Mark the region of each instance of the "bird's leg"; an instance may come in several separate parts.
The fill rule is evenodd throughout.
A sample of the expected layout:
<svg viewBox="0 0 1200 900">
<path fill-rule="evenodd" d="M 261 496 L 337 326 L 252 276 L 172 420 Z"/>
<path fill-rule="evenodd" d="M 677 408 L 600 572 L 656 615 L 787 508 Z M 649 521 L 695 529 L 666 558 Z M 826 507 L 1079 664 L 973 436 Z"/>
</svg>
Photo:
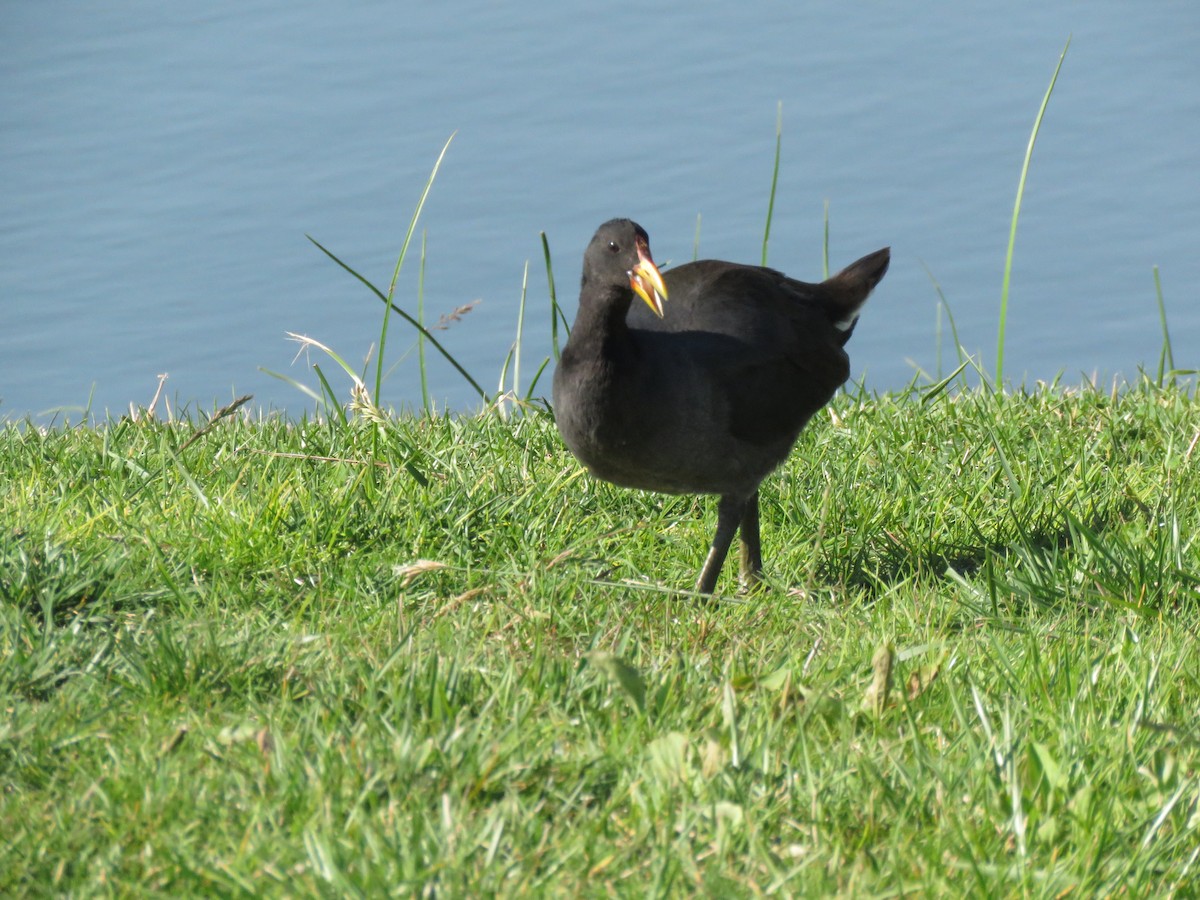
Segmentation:
<svg viewBox="0 0 1200 900">
<path fill-rule="evenodd" d="M 733 496 L 722 496 L 719 501 L 717 526 L 710 550 L 696 584 L 696 591 L 705 594 L 713 593 L 719 575 L 746 505 L 745 498 Z"/>
<path fill-rule="evenodd" d="M 762 562 L 759 520 L 758 493 L 757 491 L 746 501 L 740 524 L 740 577 L 742 588 L 747 591 L 759 583 L 763 569 Z"/>
</svg>

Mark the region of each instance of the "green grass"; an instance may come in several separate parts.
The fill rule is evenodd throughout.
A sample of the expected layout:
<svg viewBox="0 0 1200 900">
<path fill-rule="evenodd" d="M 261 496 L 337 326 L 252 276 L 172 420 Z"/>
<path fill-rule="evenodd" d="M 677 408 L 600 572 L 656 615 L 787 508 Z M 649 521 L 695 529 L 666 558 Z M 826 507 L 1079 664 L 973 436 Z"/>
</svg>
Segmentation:
<svg viewBox="0 0 1200 900">
<path fill-rule="evenodd" d="M 804 434 L 788 465 L 762 487 L 768 582 L 762 593 L 704 605 L 681 591 L 701 564 L 715 513 L 711 501 L 625 491 L 591 480 L 563 448 L 547 415 L 285 421 L 228 416 L 185 447 L 202 423 L 113 420 L 97 428 L 0 430 L 0 823 L 0 894 L 370 896 L 383 894 L 993 896 L 1196 895 L 1200 850 L 1198 589 L 1200 581 L 1196 397 L 1185 387 L 1146 380 L 1121 390 L 967 391 L 880 397 L 845 393 Z"/>
</svg>

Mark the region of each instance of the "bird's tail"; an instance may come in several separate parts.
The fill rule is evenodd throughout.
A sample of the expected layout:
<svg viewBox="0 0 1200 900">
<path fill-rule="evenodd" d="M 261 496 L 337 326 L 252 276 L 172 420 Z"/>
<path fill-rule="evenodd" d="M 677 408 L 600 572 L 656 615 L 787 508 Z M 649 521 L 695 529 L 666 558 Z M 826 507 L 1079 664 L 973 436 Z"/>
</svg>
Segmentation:
<svg viewBox="0 0 1200 900">
<path fill-rule="evenodd" d="M 843 342 L 848 339 L 858 319 L 860 311 L 871 292 L 887 272 L 890 261 L 890 248 L 883 248 L 859 259 L 822 283 L 824 305 L 836 328 L 844 334 Z"/>
</svg>

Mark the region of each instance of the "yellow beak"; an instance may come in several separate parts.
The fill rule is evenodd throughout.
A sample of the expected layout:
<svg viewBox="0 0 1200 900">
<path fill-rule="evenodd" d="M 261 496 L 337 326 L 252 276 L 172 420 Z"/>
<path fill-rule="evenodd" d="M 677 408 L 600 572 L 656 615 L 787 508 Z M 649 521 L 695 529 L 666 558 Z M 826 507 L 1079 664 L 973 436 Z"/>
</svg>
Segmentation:
<svg viewBox="0 0 1200 900">
<path fill-rule="evenodd" d="M 648 247 L 640 239 L 637 246 L 639 261 L 629 273 L 631 288 L 650 308 L 659 319 L 664 318 L 663 303 L 667 298 L 667 290 L 661 274 L 652 259 Z"/>
</svg>

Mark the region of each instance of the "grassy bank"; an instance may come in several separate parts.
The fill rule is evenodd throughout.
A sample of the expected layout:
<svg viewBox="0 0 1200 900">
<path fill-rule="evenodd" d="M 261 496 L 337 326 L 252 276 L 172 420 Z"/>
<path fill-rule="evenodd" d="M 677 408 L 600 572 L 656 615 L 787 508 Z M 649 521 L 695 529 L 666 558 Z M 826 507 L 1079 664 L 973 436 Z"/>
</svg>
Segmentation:
<svg viewBox="0 0 1200 900">
<path fill-rule="evenodd" d="M 931 398 L 843 396 L 807 430 L 787 467 L 763 484 L 768 586 L 760 593 L 706 605 L 673 589 L 691 584 L 712 530 L 714 502 L 621 491 L 584 476 L 544 415 L 287 424 L 230 417 L 185 447 L 201 423 L 111 422 L 97 429 L 0 429 L 0 823 L 0 893 L 293 895 L 688 894 L 1087 896 L 1110 893 L 1195 895 L 1200 864 L 1200 698 L 1197 407 L 1189 390 L 1144 383 L 1121 391 L 945 392 Z"/>
</svg>

